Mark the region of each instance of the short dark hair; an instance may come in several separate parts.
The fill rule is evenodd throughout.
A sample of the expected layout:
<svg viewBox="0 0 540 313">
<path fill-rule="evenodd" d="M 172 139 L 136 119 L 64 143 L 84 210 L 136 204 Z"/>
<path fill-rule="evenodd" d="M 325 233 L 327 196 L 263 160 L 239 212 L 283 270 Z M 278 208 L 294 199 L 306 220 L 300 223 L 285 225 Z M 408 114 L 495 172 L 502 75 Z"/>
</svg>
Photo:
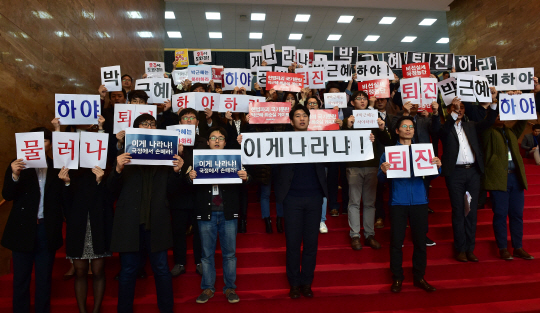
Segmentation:
<svg viewBox="0 0 540 313">
<path fill-rule="evenodd" d="M 139 124 L 140 124 L 147 121 L 156 121 L 154 117 L 152 115 L 145 113 L 146 114 L 142 114 L 135 119 L 133 123 L 133 128 L 139 128 Z"/>
<path fill-rule="evenodd" d="M 352 95 L 350 99 L 350 101 L 354 101 L 359 95 L 363 95 L 369 102 L 369 97 L 367 93 L 365 91 L 361 90 L 356 90 L 358 91 L 355 91 Z M 369 103 L 368 104 L 369 106 Z"/>
<path fill-rule="evenodd" d="M 446 75 L 446 74 L 450 75 L 450 74 L 448 71 L 444 71 L 442 74 L 442 76 Z"/>
<path fill-rule="evenodd" d="M 132 90 L 127 94 L 128 98 L 128 102 L 130 102 L 137 98 L 141 99 L 142 100 L 146 103 L 148 102 L 149 97 L 144 90 Z"/>
<path fill-rule="evenodd" d="M 226 138 L 227 138 L 227 133 L 225 129 L 223 127 L 219 126 L 212 126 L 208 131 L 207 136 L 207 140 L 209 140 L 211 135 L 214 131 L 218 131 L 220 133 Z"/>
<path fill-rule="evenodd" d="M 44 134 L 44 139 L 52 141 L 52 131 L 45 127 L 37 127 L 32 129 L 31 128 L 30 132 L 43 132 Z"/>
<path fill-rule="evenodd" d="M 305 112 L 308 116 L 308 117 L 310 116 L 310 112 L 308 108 L 306 106 L 299 104 L 295 104 L 291 109 L 289 113 L 289 116 L 290 120 L 293 120 L 294 115 L 296 111 L 301 110 Z"/>
<path fill-rule="evenodd" d="M 532 128 L 533 131 L 537 129 L 540 129 L 540 124 L 534 124 Z"/>
<path fill-rule="evenodd" d="M 416 129 L 416 124 L 414 120 L 411 116 L 402 116 L 396 121 L 395 128 L 396 132 L 400 128 L 402 123 L 404 120 L 408 120 L 412 122 L 415 129 Z"/>
<path fill-rule="evenodd" d="M 125 99 L 127 98 L 127 94 L 125 90 L 122 88 L 121 91 L 122 92 Z M 108 93 L 109 99 L 111 99 L 111 96 L 112 92 L 116 92 L 117 91 L 113 91 L 109 92 Z"/>
<path fill-rule="evenodd" d="M 327 84 L 326 89 L 326 93 L 329 93 L 330 89 L 335 88 L 341 91 L 340 85 L 334 82 L 331 82 Z"/>
<path fill-rule="evenodd" d="M 178 112 L 179 118 L 181 118 L 187 114 L 194 114 L 198 121 L 198 113 L 195 109 L 191 108 L 185 108 Z"/>
<path fill-rule="evenodd" d="M 293 95 L 295 101 L 296 101 L 297 103 L 298 99 L 295 92 L 288 91 L 283 94 L 282 102 L 286 102 L 286 100 L 289 94 L 292 95 Z"/>
<path fill-rule="evenodd" d="M 314 96 L 310 96 L 312 97 L 308 97 L 304 103 L 304 105 L 306 105 L 307 107 L 309 99 L 316 99 L 318 106 L 319 109 L 322 109 L 322 104 L 321 100 L 318 97 Z"/>
<path fill-rule="evenodd" d="M 192 85 L 190 89 L 190 92 L 192 92 L 196 89 L 200 87 L 204 88 L 202 89 L 206 91 L 206 90 L 205 86 L 201 83 L 196 83 Z"/>
<path fill-rule="evenodd" d="M 128 77 L 132 80 L 130 81 L 133 81 L 133 79 L 129 74 L 125 74 L 121 76 L 121 80 L 123 80 L 124 77 Z"/>
</svg>

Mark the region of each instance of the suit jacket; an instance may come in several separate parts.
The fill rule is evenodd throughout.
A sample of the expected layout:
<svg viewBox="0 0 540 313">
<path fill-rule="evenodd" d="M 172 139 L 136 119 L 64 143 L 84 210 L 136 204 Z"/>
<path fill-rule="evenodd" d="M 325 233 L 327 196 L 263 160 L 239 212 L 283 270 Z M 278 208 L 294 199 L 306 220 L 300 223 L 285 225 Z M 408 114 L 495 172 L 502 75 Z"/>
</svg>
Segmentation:
<svg viewBox="0 0 540 313">
<path fill-rule="evenodd" d="M 533 134 L 531 133 L 529 133 L 524 136 L 521 143 L 521 148 L 522 148 L 527 152 L 531 151 L 532 148 L 536 146 L 536 145 Z M 526 154 L 526 158 L 528 155 L 529 154 Z"/>
<path fill-rule="evenodd" d="M 2 195 L 6 201 L 13 201 L 13 205 L 5 227 L 1 243 L 5 247 L 13 251 L 24 252 L 32 252 L 35 246 L 35 237 L 37 229 L 37 217 L 41 195 L 36 171 L 33 167 L 22 171 L 17 182 L 13 181 L 12 174 L 11 163 L 6 170 Z M 49 251 L 53 252 L 60 248 L 63 243 L 62 230 L 63 223 L 62 200 L 61 196 L 62 192 L 63 181 L 58 178 L 59 170 L 54 168 L 52 159 L 47 158 L 47 169 L 44 200 L 43 205 L 43 211 L 47 236 L 47 242 Z"/>
<path fill-rule="evenodd" d="M 294 174 L 294 168 L 295 164 L 281 164 L 276 166 L 277 173 L 276 174 L 276 183 L 274 184 L 276 200 L 277 203 L 282 204 L 289 191 Z M 315 163 L 317 176 L 325 197 L 328 197 L 327 183 L 326 176 L 325 167 L 324 163 Z"/>
<path fill-rule="evenodd" d="M 459 152 L 459 139 L 454 126 L 455 125 L 455 121 L 450 115 L 440 131 L 440 136 L 443 146 L 443 154 L 441 159 L 442 165 L 442 176 L 449 176 L 453 173 L 457 160 Z M 472 150 L 475 156 L 475 160 L 481 172 L 484 173 L 484 159 L 479 137 L 483 132 L 494 124 L 498 114 L 498 110 L 493 110 L 489 108 L 487 118 L 479 122 L 468 122 L 462 121 L 462 127 Z"/>
</svg>

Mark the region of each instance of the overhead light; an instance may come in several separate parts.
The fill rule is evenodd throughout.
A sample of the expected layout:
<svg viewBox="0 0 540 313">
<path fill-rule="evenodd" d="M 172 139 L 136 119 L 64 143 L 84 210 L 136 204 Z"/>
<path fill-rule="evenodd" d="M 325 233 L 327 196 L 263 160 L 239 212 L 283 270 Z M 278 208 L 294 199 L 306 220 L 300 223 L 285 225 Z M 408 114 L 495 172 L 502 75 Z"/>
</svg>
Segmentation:
<svg viewBox="0 0 540 313">
<path fill-rule="evenodd" d="M 139 37 L 144 38 L 152 38 L 153 36 L 152 32 L 144 31 L 140 31 L 142 32 L 137 32 L 139 36 Z"/>
<path fill-rule="evenodd" d="M 341 15 L 337 22 L 338 23 L 350 23 L 354 17 L 354 16 L 345 15 Z"/>
<path fill-rule="evenodd" d="M 378 40 L 380 36 L 374 35 L 368 35 L 365 39 L 365 41 L 376 41 Z"/>
<path fill-rule="evenodd" d="M 290 34 L 289 36 L 289 40 L 301 40 L 302 38 L 302 34 Z"/>
<path fill-rule="evenodd" d="M 134 19 L 142 19 L 142 16 L 140 12 L 138 11 L 128 11 L 126 12 L 129 18 Z"/>
<path fill-rule="evenodd" d="M 262 35 L 264 34 L 261 33 L 249 33 L 249 38 L 252 39 L 262 39 Z"/>
<path fill-rule="evenodd" d="M 427 18 L 423 20 L 418 24 L 421 25 L 426 26 L 430 26 L 438 19 L 429 19 Z"/>
<path fill-rule="evenodd" d="M 165 11 L 165 19 L 175 19 L 175 15 L 173 11 Z"/>
<path fill-rule="evenodd" d="M 176 31 L 167 31 L 168 37 L 171 38 L 182 38 L 181 33 L 182 32 Z"/>
<path fill-rule="evenodd" d="M 391 24 L 395 21 L 396 17 L 384 17 L 380 20 L 379 24 Z"/>
<path fill-rule="evenodd" d="M 327 39 L 328 40 L 336 41 L 340 39 L 342 35 L 330 34 Z"/>
<path fill-rule="evenodd" d="M 61 31 L 56 31 L 55 34 L 59 37 L 69 37 L 69 34 L 65 32 Z"/>
<path fill-rule="evenodd" d="M 264 21 L 265 19 L 266 14 L 264 13 L 252 13 L 251 16 L 251 20 L 254 21 Z"/>
<path fill-rule="evenodd" d="M 449 43 L 449 38 L 442 37 L 444 38 L 439 39 L 436 43 L 444 44 Z"/>
<path fill-rule="evenodd" d="M 53 18 L 48 12 L 44 11 L 32 11 L 33 15 L 39 18 L 44 19 L 51 19 Z"/>
<path fill-rule="evenodd" d="M 295 18 L 295 22 L 308 22 L 310 18 L 310 14 L 297 14 Z"/>
<path fill-rule="evenodd" d="M 406 36 L 400 41 L 403 42 L 412 42 L 418 37 L 414 36 Z"/>
<path fill-rule="evenodd" d="M 209 38 L 222 38 L 222 32 L 209 32 Z"/>
<path fill-rule="evenodd" d="M 206 14 L 206 19 L 209 20 L 219 20 L 221 19 L 220 14 L 219 12 L 208 12 L 204 13 Z"/>
</svg>

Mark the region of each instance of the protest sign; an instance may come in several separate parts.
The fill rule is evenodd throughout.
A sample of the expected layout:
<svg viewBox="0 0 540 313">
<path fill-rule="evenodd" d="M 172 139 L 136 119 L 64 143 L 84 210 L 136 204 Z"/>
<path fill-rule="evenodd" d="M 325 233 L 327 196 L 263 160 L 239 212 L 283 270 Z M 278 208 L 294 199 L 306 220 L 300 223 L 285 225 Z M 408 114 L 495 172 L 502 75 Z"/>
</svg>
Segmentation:
<svg viewBox="0 0 540 313">
<path fill-rule="evenodd" d="M 175 50 L 175 61 L 179 61 L 178 62 L 176 66 L 177 68 L 181 67 L 185 67 L 189 66 L 189 62 L 188 49 L 179 49 Z"/>
<path fill-rule="evenodd" d="M 128 165 L 164 165 L 173 166 L 174 156 L 178 151 L 178 135 L 176 131 L 166 130 L 161 130 L 138 128 L 126 128 L 125 145 L 125 152 L 130 153 L 131 159 Z"/>
<path fill-rule="evenodd" d="M 423 63 L 427 63 L 427 69 L 429 69 L 430 57 L 430 53 L 420 52 L 407 52 L 406 63 L 406 64 Z"/>
<path fill-rule="evenodd" d="M 298 74 L 302 74 L 304 77 L 304 87 L 308 87 L 311 89 L 325 89 L 325 68 L 296 68 L 295 71 Z"/>
<path fill-rule="evenodd" d="M 457 73 L 458 72 L 464 72 L 475 71 L 476 63 L 476 56 L 474 55 L 454 55 L 454 67 Z"/>
<path fill-rule="evenodd" d="M 518 95 L 510 95 L 503 93 L 499 93 L 499 106 L 500 120 L 504 121 L 509 120 L 537 120 L 536 112 L 536 108 L 535 97 L 534 93 L 529 93 Z"/>
<path fill-rule="evenodd" d="M 420 104 L 420 91 L 421 93 L 420 78 L 415 76 L 414 78 L 403 79 L 400 81 L 401 87 L 401 91 L 402 103 L 404 104 L 409 101 L 414 104 Z"/>
<path fill-rule="evenodd" d="M 143 105 L 121 104 L 115 104 L 114 109 L 114 121 L 113 133 L 116 134 L 121 131 L 129 127 L 133 127 L 133 122 L 139 115 L 144 114 L 149 114 L 156 118 L 157 114 L 157 109 L 156 105 Z"/>
<path fill-rule="evenodd" d="M 377 122 L 378 118 L 378 111 L 376 110 L 364 109 L 366 110 L 353 110 L 352 116 L 353 114 L 354 118 L 354 122 L 353 127 L 354 129 L 377 128 L 379 127 Z"/>
<path fill-rule="evenodd" d="M 292 91 L 297 92 L 304 88 L 303 75 L 301 74 L 286 73 L 274 72 L 268 72 L 266 79 L 267 90 L 271 89 L 285 91 Z"/>
<path fill-rule="evenodd" d="M 317 61 L 324 61 L 322 62 L 328 61 L 327 56 L 326 54 L 314 54 L 314 62 Z"/>
<path fill-rule="evenodd" d="M 534 68 L 522 68 L 482 71 L 478 74 L 487 78 L 490 86 L 495 87 L 498 91 L 519 90 L 534 90 Z"/>
<path fill-rule="evenodd" d="M 296 52 L 296 47 L 292 46 L 282 46 L 282 65 L 284 66 L 288 66 L 292 65 L 293 62 L 295 62 Z"/>
<path fill-rule="evenodd" d="M 98 116 L 102 114 L 101 109 L 101 103 L 99 95 L 64 94 L 55 94 L 55 117 L 60 118 L 61 124 L 64 125 L 86 125 L 97 124 Z"/>
<path fill-rule="evenodd" d="M 390 163 L 390 168 L 388 169 L 386 174 L 387 178 L 407 178 L 411 177 L 410 170 L 410 160 L 409 145 L 398 145 L 394 146 L 385 146 L 385 154 L 386 162 Z"/>
<path fill-rule="evenodd" d="M 260 66 L 262 66 L 262 53 L 258 52 L 254 52 L 256 53 L 250 53 L 250 66 L 251 72 L 256 72 L 256 68 Z"/>
<path fill-rule="evenodd" d="M 204 111 L 208 108 L 213 111 L 218 111 L 220 100 L 222 97 L 226 96 L 225 94 L 211 93 L 204 93 L 199 92 L 195 93 L 195 110 L 200 111 Z"/>
<path fill-rule="evenodd" d="M 163 74 L 165 73 L 165 67 L 164 62 L 149 61 L 145 61 L 145 73 L 147 74 L 147 78 L 163 78 Z"/>
<path fill-rule="evenodd" d="M 457 85 L 456 78 L 452 77 L 437 83 L 438 88 L 441 93 L 443 100 L 446 106 L 450 105 L 452 101 L 457 95 Z"/>
<path fill-rule="evenodd" d="M 266 45 L 261 47 L 262 53 L 262 60 L 266 61 L 267 65 L 270 65 L 277 64 L 277 58 L 275 46 L 274 44 L 269 44 L 271 45 Z"/>
<path fill-rule="evenodd" d="M 393 70 L 402 70 L 402 67 L 405 62 L 406 57 L 406 53 L 402 52 L 397 52 L 393 53 L 383 53 L 383 61 L 387 62 L 388 66 Z"/>
<path fill-rule="evenodd" d="M 205 50 L 201 50 L 195 51 L 193 52 L 194 60 L 195 64 L 199 64 L 200 62 L 207 63 L 211 63 L 212 61 L 212 57 L 210 48 Z"/>
<path fill-rule="evenodd" d="M 171 125 L 166 127 L 166 129 L 172 131 L 176 131 L 178 134 L 178 145 L 182 144 L 185 146 L 194 146 L 195 141 L 196 129 L 195 125 L 185 124 L 179 124 L 177 125 Z"/>
<path fill-rule="evenodd" d="M 242 156 L 242 164 L 276 164 L 299 163 L 344 162 L 362 161 L 374 158 L 373 147 L 369 139 L 370 131 L 303 131 L 301 132 L 279 132 L 243 133 L 243 141 L 241 146 Z"/>
<path fill-rule="evenodd" d="M 361 61 L 382 61 L 382 58 L 379 59 L 378 55 L 377 54 L 365 53 L 359 53 L 358 59 L 359 63 Z"/>
<path fill-rule="evenodd" d="M 353 66 L 349 62 L 345 61 L 327 61 L 326 63 L 327 81 L 346 81 L 351 79 L 354 71 Z"/>
<path fill-rule="evenodd" d="M 56 132 L 56 131 L 52 133 L 52 147 L 54 168 L 60 169 L 64 167 L 71 169 L 78 169 L 79 161 L 79 134 L 76 132 Z"/>
<path fill-rule="evenodd" d="M 459 74 L 459 76 L 457 76 L 457 95 L 461 100 L 462 101 L 471 102 L 475 102 L 476 98 L 474 92 L 474 80 L 476 76 L 463 74 Z"/>
<path fill-rule="evenodd" d="M 47 168 L 45 145 L 44 144 L 44 132 L 28 132 L 24 133 L 15 133 L 16 141 L 17 159 L 23 159 L 26 168 Z"/>
<path fill-rule="evenodd" d="M 173 78 L 174 84 L 177 85 L 182 85 L 185 80 L 188 79 L 188 70 L 186 69 L 182 70 L 175 70 L 171 73 Z"/>
<path fill-rule="evenodd" d="M 431 53 L 430 56 L 430 67 L 429 65 L 430 70 L 441 71 L 451 71 L 453 66 L 454 60 L 454 54 L 450 53 L 451 54 L 445 54 Z"/>
<path fill-rule="evenodd" d="M 277 72 L 288 73 L 288 68 L 286 67 L 274 66 L 274 72 Z"/>
<path fill-rule="evenodd" d="M 411 144 L 412 157 L 413 165 L 413 170 L 414 176 L 419 177 L 433 175 L 438 175 L 438 170 L 437 165 L 431 163 L 433 157 L 435 157 L 433 146 L 430 142 L 429 144 Z"/>
<path fill-rule="evenodd" d="M 339 108 L 346 108 L 347 106 L 347 97 L 346 93 L 325 93 L 324 96 L 324 107 L 328 109 L 332 109 L 336 106 Z"/>
<path fill-rule="evenodd" d="M 140 79 L 136 80 L 135 90 L 142 90 L 146 92 L 149 98 L 147 103 L 163 103 L 167 100 L 170 100 L 172 93 L 172 88 L 171 83 L 169 78 L 148 78 L 146 79 Z"/>
<path fill-rule="evenodd" d="M 241 157 L 241 150 L 231 150 L 207 149 L 203 150 L 195 149 L 193 152 L 193 170 L 197 172 L 197 177 L 193 180 L 193 184 L 238 184 L 243 182 L 238 175 L 238 171 L 242 170 Z"/>
<path fill-rule="evenodd" d="M 267 72 L 272 72 L 272 66 L 261 66 L 257 67 L 257 83 L 258 83 L 260 87 L 266 87 L 266 78 Z"/>
<path fill-rule="evenodd" d="M 212 81 L 212 67 L 210 66 L 196 66 L 192 67 L 188 67 L 187 72 L 188 70 L 188 79 L 193 83 L 191 84 L 198 83 L 208 84 L 211 79 Z"/>
<path fill-rule="evenodd" d="M 322 130 L 326 131 L 335 130 L 340 130 L 339 125 L 335 122 L 338 117 L 338 110 L 330 109 L 320 109 L 316 110 L 310 110 L 309 123 L 307 131 L 318 131 Z"/>
<path fill-rule="evenodd" d="M 249 104 L 249 113 L 250 117 L 249 124 L 290 124 L 289 114 L 291 107 L 290 103 L 286 102 L 255 102 Z"/>
<path fill-rule="evenodd" d="M 314 53 L 314 49 L 296 49 L 296 60 L 297 64 L 301 64 L 305 67 L 309 67 L 313 61 Z"/>
<path fill-rule="evenodd" d="M 366 92 L 371 99 L 371 97 L 380 98 L 390 98 L 390 87 L 388 79 L 378 79 L 376 80 L 371 80 L 358 83 L 358 90 L 362 90 Z"/>
<path fill-rule="evenodd" d="M 224 94 L 219 97 L 219 106 L 218 112 L 225 112 L 229 111 L 234 112 L 249 112 L 249 101 L 251 96 L 240 94 Z"/>
<path fill-rule="evenodd" d="M 340 47 L 334 46 L 333 49 L 333 61 L 346 61 L 351 64 L 356 64 L 358 60 L 358 47 Z"/>
<path fill-rule="evenodd" d="M 421 88 L 421 99 L 418 109 L 419 112 L 426 111 L 431 113 L 432 109 L 431 104 L 437 101 L 437 84 L 438 80 L 435 78 L 424 78 L 420 78 Z"/>
<path fill-rule="evenodd" d="M 173 95 L 172 98 L 171 105 L 173 112 L 177 112 L 183 110 L 181 109 L 190 108 L 196 109 L 196 92 L 189 92 L 187 93 L 181 93 Z"/>
<path fill-rule="evenodd" d="M 382 61 L 361 61 L 356 64 L 356 68 L 357 80 L 358 82 L 371 80 L 384 79 L 394 80 L 394 75 L 392 71 L 386 62 Z"/>
<path fill-rule="evenodd" d="M 108 143 L 109 135 L 108 133 L 80 132 L 80 168 L 93 168 L 97 166 L 104 170 L 105 170 L 107 161 Z"/>
<path fill-rule="evenodd" d="M 101 84 L 106 87 L 108 92 L 118 91 L 122 91 L 121 71 L 120 66 L 111 66 L 109 67 L 101 67 Z"/>
<path fill-rule="evenodd" d="M 407 64 L 403 65 L 402 69 L 403 73 L 403 78 L 423 77 L 427 78 L 431 76 L 430 75 L 429 63 L 415 63 L 413 64 Z"/>
<path fill-rule="evenodd" d="M 243 69 L 225 68 L 223 71 L 223 75 L 222 90 L 225 91 L 232 90 L 236 87 L 242 88 L 243 86 L 247 91 L 251 90 L 251 85 L 252 75 L 249 69 Z"/>
<path fill-rule="evenodd" d="M 490 57 L 482 58 L 481 59 L 477 59 L 476 64 L 476 68 L 479 70 L 477 71 L 493 70 L 497 70 L 497 64 L 495 55 Z"/>
<path fill-rule="evenodd" d="M 224 67 L 222 66 L 211 66 L 212 74 L 212 79 L 214 83 L 222 83 L 223 77 L 223 71 Z"/>
</svg>

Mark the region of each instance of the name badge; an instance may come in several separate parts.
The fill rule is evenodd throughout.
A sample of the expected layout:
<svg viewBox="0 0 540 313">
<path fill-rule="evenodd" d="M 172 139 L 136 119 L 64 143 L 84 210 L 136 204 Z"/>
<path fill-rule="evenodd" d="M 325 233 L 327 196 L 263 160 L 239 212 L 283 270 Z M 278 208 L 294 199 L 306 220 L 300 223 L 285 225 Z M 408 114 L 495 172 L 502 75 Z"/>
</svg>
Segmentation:
<svg viewBox="0 0 540 313">
<path fill-rule="evenodd" d="M 212 188 L 213 192 L 211 193 L 214 195 L 219 195 L 219 189 L 218 185 L 213 185 Z"/>
</svg>

